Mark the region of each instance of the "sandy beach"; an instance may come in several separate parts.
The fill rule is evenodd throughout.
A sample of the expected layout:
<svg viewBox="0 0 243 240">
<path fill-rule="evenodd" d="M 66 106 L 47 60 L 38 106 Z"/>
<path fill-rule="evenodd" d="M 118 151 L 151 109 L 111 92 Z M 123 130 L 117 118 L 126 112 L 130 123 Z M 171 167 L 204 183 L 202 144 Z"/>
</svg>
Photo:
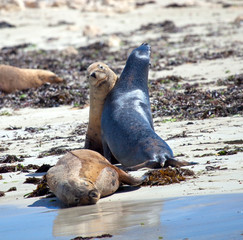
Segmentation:
<svg viewBox="0 0 243 240">
<path fill-rule="evenodd" d="M 27 43 L 31 44 L 23 51 L 55 50 L 62 51 L 71 47 L 76 49 L 87 46 L 98 41 L 105 43 L 111 42 L 109 48 L 111 52 L 121 51 L 128 54 L 135 47 L 144 42 L 150 42 L 152 49 L 152 67 L 149 74 L 149 78 L 152 83 L 167 76 L 181 76 L 181 81 L 176 86 L 171 82 L 161 87 L 161 91 L 167 88 L 176 90 L 178 94 L 183 94 L 185 84 L 194 85 L 198 92 L 206 93 L 216 91 L 222 93 L 221 101 L 225 96 L 223 92 L 228 90 L 227 84 L 219 84 L 219 80 L 230 81 L 230 77 L 243 74 L 243 20 L 236 20 L 242 15 L 243 5 L 241 1 L 233 1 L 227 6 L 216 1 L 177 1 L 177 4 L 185 4 L 181 7 L 167 7 L 172 1 L 152 1 L 153 3 L 138 7 L 123 13 L 118 13 L 114 11 L 83 11 L 66 7 L 52 8 L 48 7 L 38 8 L 26 8 L 20 11 L 10 11 L 0 10 L 0 21 L 6 21 L 16 26 L 12 28 L 6 28 L 0 29 L 0 48 L 9 47 Z M 154 120 L 155 130 L 172 148 L 175 156 L 180 160 L 199 162 L 198 165 L 184 167 L 195 171 L 195 176 L 185 181 L 163 186 L 143 187 L 136 189 L 123 188 L 116 193 L 108 197 L 100 199 L 97 205 L 92 210 L 91 206 L 82 208 L 86 211 L 107 211 L 106 204 L 113 204 L 115 208 L 120 204 L 126 209 L 131 199 L 136 206 L 136 201 L 153 202 L 156 210 L 156 203 L 166 201 L 171 198 L 189 197 L 190 200 L 199 196 L 212 198 L 216 196 L 237 196 L 237 200 L 242 198 L 243 188 L 243 129 L 242 100 L 238 107 L 239 111 L 223 115 L 208 112 L 206 117 L 179 115 L 175 117 L 154 112 Z M 7 155 L 14 155 L 24 160 L 20 164 L 24 166 L 31 164 L 39 165 L 46 164 L 54 165 L 64 153 L 48 154 L 52 148 L 69 150 L 83 148 L 88 121 L 89 107 L 88 102 L 82 107 L 64 104 L 57 107 L 15 107 L 3 106 L 0 110 L 0 158 L 4 159 Z M 37 185 L 24 183 L 27 177 L 41 177 L 46 173 L 35 173 L 35 169 L 28 172 L 18 171 L 14 172 L 0 173 L 0 191 L 5 191 L 5 196 L 0 197 L 0 206 L 9 206 L 27 209 L 38 209 L 42 211 L 53 209 L 68 210 L 61 208 L 60 202 L 40 198 L 25 198 L 24 196 L 35 189 Z M 118 71 L 122 69 L 125 63 L 125 57 L 118 59 L 109 57 L 105 62 Z M 55 235 L 55 227 L 53 227 L 53 236 L 65 236 L 56 239 L 70 239 L 76 236 L 81 235 L 82 231 L 73 231 Z M 157 24 L 171 20 L 174 24 L 173 31 L 159 28 Z M 70 85 L 80 81 L 86 83 L 83 69 L 80 77 L 73 76 Z M 92 236 L 102 233 L 89 230 L 80 224 L 85 230 L 83 236 Z M 95 26 L 95 33 L 84 34 L 85 25 Z M 242 76 L 239 81 L 237 93 L 242 98 Z M 151 91 L 151 100 L 153 110 L 156 101 L 155 92 Z M 138 239 L 131 232 L 124 235 L 117 233 L 120 237 L 127 236 L 131 239 Z M 26 63 L 19 61 L 13 60 L 17 67 L 26 67 Z M 130 173 L 135 176 L 140 176 L 145 173 L 146 169 Z M 165 239 L 183 239 L 178 236 L 166 235 Z M 57 70 L 65 78 L 69 73 L 65 71 Z M 0 64 L 9 64 L 1 56 Z M 111 36 L 118 35 L 119 45 Z M 242 203 L 237 205 L 242 217 Z M 17 165 L 0 162 L 0 166 Z M 116 236 L 116 232 L 112 230 L 114 235 L 113 239 L 123 239 Z M 7 192 L 11 187 L 16 187 L 16 191 Z M 153 239 L 160 239 L 160 232 Z M 141 225 L 142 221 L 138 220 L 135 224 Z M 167 205 L 172 202 L 165 202 L 163 208 Z M 109 233 L 109 229 L 105 228 L 105 233 Z M 224 239 L 219 236 L 213 239 Z M 189 239 L 204 239 L 195 237 Z M 71 209 L 69 214 L 74 214 Z M 154 231 L 151 226 L 150 232 Z M 168 61 L 167 56 L 171 57 Z"/>
</svg>

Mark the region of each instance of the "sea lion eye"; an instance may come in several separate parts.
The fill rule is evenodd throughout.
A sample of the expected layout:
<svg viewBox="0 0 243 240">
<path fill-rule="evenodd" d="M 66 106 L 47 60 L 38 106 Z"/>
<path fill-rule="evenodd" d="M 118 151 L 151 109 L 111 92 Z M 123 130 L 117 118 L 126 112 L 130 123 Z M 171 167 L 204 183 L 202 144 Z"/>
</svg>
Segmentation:
<svg viewBox="0 0 243 240">
<path fill-rule="evenodd" d="M 101 65 L 99 65 L 100 70 L 101 69 L 103 69 L 105 68 Z"/>
</svg>

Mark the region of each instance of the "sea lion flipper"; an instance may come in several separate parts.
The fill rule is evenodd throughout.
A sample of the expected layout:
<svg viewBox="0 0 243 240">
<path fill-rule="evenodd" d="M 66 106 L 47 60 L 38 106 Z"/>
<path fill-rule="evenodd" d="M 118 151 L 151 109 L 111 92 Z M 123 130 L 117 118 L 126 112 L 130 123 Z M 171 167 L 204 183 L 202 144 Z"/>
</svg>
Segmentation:
<svg viewBox="0 0 243 240">
<path fill-rule="evenodd" d="M 154 160 L 150 160 L 146 161 L 140 164 L 126 168 L 126 170 L 131 171 L 135 171 L 142 168 L 149 168 L 151 169 L 160 168 L 161 166 L 159 162 Z"/>
<path fill-rule="evenodd" d="M 166 160 L 164 164 L 164 167 L 172 166 L 173 167 L 179 167 L 193 165 L 199 164 L 196 162 L 190 162 L 183 160 L 184 161 L 180 161 L 174 158 L 166 157 Z"/>
<path fill-rule="evenodd" d="M 176 160 L 175 158 L 171 158 L 166 155 L 166 156 L 161 157 L 159 161 L 154 160 L 150 160 L 146 161 L 143 163 L 130 167 L 126 168 L 126 170 L 131 171 L 135 171 L 142 168 L 149 168 L 154 169 L 158 168 L 171 166 L 174 167 L 179 167 L 193 165 L 199 164 L 196 162 L 189 162 L 184 160 L 182 161 Z"/>
<path fill-rule="evenodd" d="M 147 175 L 143 175 L 142 177 L 134 177 L 129 174 L 123 170 L 114 165 L 112 165 L 112 168 L 115 169 L 118 174 L 119 180 L 119 182 L 125 184 L 133 186 L 138 186 L 142 184 L 147 178 Z"/>
</svg>

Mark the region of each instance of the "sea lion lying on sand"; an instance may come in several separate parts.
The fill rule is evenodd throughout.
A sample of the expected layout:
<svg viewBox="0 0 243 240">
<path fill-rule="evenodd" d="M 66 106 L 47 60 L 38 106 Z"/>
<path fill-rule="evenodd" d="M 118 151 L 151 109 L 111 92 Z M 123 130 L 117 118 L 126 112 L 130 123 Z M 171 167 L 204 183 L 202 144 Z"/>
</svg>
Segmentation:
<svg viewBox="0 0 243 240">
<path fill-rule="evenodd" d="M 195 164 L 184 161 L 177 161 L 173 156 L 173 152 L 166 142 L 157 135 L 154 130 L 149 98 L 148 83 L 148 76 L 150 61 L 150 46 L 147 44 L 142 44 L 141 46 L 133 50 L 128 59 L 119 80 L 106 98 L 103 110 L 101 124 L 101 131 L 104 155 L 110 162 L 112 153 L 117 160 L 117 161 L 130 170 L 136 170 L 143 167 L 154 168 L 160 168 L 166 165 L 181 166 Z"/>
<path fill-rule="evenodd" d="M 31 88 L 35 88 L 40 86 L 47 82 L 52 83 L 59 83 L 63 81 L 63 79 L 59 78 L 57 75 L 50 71 L 37 69 L 23 69 L 11 66 L 5 65 L 0 65 L 0 90 L 6 93 L 10 93 L 15 91 L 18 90 L 22 90 Z"/>
<path fill-rule="evenodd" d="M 85 146 L 84 148 L 93 150 L 103 154 L 103 150 L 101 136 L 101 116 L 105 99 L 107 95 L 114 86 L 118 78 L 116 74 L 105 64 L 101 62 L 95 62 L 88 67 L 88 80 L 90 87 L 90 101 L 89 120 L 88 129 L 86 135 Z"/>
<path fill-rule="evenodd" d="M 94 204 L 102 197 L 112 194 L 118 189 L 121 183 L 136 186 L 141 184 L 146 177 L 139 178 L 135 178 L 113 165 L 100 154 L 94 151 L 86 149 L 82 149 L 69 152 L 60 159 L 55 166 L 48 170 L 47 175 L 47 182 L 50 189 L 65 205 L 72 206 Z"/>
</svg>

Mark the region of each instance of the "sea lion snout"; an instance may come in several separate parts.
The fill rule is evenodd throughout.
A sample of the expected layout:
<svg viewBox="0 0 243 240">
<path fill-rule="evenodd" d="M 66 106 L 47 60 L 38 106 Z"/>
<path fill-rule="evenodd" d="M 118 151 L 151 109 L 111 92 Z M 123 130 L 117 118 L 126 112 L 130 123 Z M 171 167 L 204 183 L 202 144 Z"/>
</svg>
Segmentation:
<svg viewBox="0 0 243 240">
<path fill-rule="evenodd" d="M 96 76 L 95 72 L 92 72 L 90 75 L 91 77 L 96 78 Z"/>
<path fill-rule="evenodd" d="M 146 60 L 150 61 L 150 57 L 151 49 L 150 45 L 148 43 L 144 43 L 134 50 L 134 53 L 136 57 L 142 59 L 142 60 Z"/>
<path fill-rule="evenodd" d="M 89 192 L 88 196 L 89 195 L 90 202 L 91 204 L 95 204 L 99 199 L 100 198 L 100 194 L 97 189 L 94 189 L 90 191 Z"/>
</svg>

